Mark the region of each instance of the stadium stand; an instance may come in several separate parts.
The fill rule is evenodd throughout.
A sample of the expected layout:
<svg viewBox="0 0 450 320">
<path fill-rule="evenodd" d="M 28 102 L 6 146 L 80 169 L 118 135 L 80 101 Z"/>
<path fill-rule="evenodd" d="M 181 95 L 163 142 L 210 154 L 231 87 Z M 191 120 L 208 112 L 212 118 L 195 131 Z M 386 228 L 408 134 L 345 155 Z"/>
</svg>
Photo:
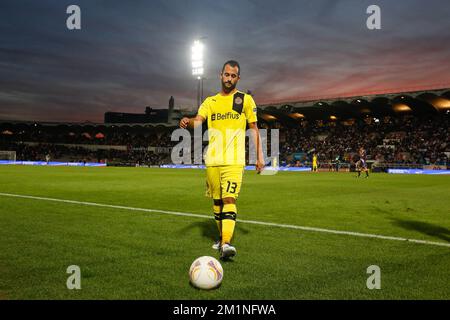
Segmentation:
<svg viewBox="0 0 450 320">
<path fill-rule="evenodd" d="M 424 92 L 343 99 L 262 106 L 258 108 L 258 115 L 261 128 L 280 129 L 280 164 L 286 166 L 309 166 L 313 152 L 317 153 L 321 170 L 332 170 L 338 168 L 351 169 L 357 159 L 356 154 L 360 146 L 364 146 L 373 170 L 383 170 L 394 167 L 417 167 L 430 166 L 438 168 L 447 168 L 450 154 L 449 131 L 450 105 L 450 91 L 442 90 L 438 92 Z M 48 153 L 53 161 L 89 161 L 125 166 L 170 164 L 170 149 L 178 142 L 171 142 L 171 133 L 176 127 L 176 123 L 164 124 L 104 124 L 38 123 L 22 121 L 0 121 L 0 150 L 16 150 L 17 160 L 43 161 Z"/>
</svg>

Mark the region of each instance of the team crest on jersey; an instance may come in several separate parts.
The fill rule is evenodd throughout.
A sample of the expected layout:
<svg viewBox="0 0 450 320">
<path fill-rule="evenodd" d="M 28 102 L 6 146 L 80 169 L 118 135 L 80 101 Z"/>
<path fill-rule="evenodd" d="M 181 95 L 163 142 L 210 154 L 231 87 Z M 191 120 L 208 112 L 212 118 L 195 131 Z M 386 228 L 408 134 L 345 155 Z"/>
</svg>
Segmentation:
<svg viewBox="0 0 450 320">
<path fill-rule="evenodd" d="M 240 114 L 242 113 L 244 98 L 244 94 L 239 92 L 234 95 L 233 105 L 232 110 L 233 110 Z"/>
</svg>

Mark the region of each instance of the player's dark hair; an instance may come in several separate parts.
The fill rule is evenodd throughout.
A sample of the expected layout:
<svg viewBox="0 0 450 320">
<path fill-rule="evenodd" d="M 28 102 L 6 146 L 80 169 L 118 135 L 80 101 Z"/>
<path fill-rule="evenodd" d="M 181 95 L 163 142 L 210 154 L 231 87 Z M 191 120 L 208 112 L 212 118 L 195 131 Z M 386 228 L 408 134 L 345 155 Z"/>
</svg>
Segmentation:
<svg viewBox="0 0 450 320">
<path fill-rule="evenodd" d="M 230 65 L 232 67 L 238 67 L 238 75 L 240 75 L 240 66 L 238 62 L 234 60 L 230 60 L 226 62 L 225 62 L 222 69 L 222 74 L 224 70 L 226 65 Z"/>
</svg>

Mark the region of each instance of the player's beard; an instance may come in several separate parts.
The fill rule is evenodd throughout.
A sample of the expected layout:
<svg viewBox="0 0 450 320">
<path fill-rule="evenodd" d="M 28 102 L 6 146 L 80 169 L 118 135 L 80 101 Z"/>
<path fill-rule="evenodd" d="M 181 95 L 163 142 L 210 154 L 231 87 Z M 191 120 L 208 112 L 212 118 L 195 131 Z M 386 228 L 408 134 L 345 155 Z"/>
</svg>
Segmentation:
<svg viewBox="0 0 450 320">
<path fill-rule="evenodd" d="M 232 82 L 223 82 L 222 80 L 222 90 L 223 92 L 228 94 L 229 93 L 235 89 L 236 87 L 236 83 L 233 84 Z M 227 86 L 226 84 L 228 83 L 232 85 Z"/>
</svg>

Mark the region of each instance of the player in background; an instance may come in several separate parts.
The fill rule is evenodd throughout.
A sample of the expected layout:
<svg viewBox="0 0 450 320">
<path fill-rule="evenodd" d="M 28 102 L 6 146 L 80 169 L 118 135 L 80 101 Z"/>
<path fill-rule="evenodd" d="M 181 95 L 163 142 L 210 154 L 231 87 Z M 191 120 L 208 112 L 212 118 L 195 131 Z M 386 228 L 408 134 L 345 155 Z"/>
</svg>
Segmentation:
<svg viewBox="0 0 450 320">
<path fill-rule="evenodd" d="M 361 146 L 358 152 L 359 154 L 359 159 L 356 163 L 356 170 L 358 171 L 358 175 L 357 177 L 359 178 L 361 174 L 361 171 L 364 171 L 366 174 L 366 178 L 370 177 L 369 176 L 366 160 L 366 152 L 364 148 L 362 147 Z"/>
<path fill-rule="evenodd" d="M 222 260 L 232 257 L 237 253 L 235 247 L 231 245 L 235 227 L 237 211 L 236 202 L 241 186 L 245 162 L 245 131 L 247 124 L 251 130 L 253 140 L 256 144 L 257 158 L 256 167 L 257 173 L 261 172 L 264 166 L 264 161 L 259 131 L 257 125 L 256 105 L 251 95 L 239 91 L 236 86 L 240 78 L 240 66 L 237 61 L 229 60 L 223 66 L 220 75 L 222 89 L 218 94 L 206 98 L 199 108 L 196 116 L 192 118 L 183 117 L 180 121 L 180 128 L 195 128 L 207 120 L 209 142 L 205 160 L 206 172 L 207 195 L 213 198 L 213 210 L 219 233 L 220 239 L 213 245 L 213 249 L 219 249 Z"/>
<path fill-rule="evenodd" d="M 334 164 L 335 162 L 335 171 L 338 172 L 339 172 L 340 168 L 341 158 L 342 157 L 338 154 L 335 159 Z"/>
<path fill-rule="evenodd" d="M 312 162 L 312 171 L 314 172 L 318 172 L 318 166 L 317 157 L 316 153 L 313 153 Z"/>
</svg>

